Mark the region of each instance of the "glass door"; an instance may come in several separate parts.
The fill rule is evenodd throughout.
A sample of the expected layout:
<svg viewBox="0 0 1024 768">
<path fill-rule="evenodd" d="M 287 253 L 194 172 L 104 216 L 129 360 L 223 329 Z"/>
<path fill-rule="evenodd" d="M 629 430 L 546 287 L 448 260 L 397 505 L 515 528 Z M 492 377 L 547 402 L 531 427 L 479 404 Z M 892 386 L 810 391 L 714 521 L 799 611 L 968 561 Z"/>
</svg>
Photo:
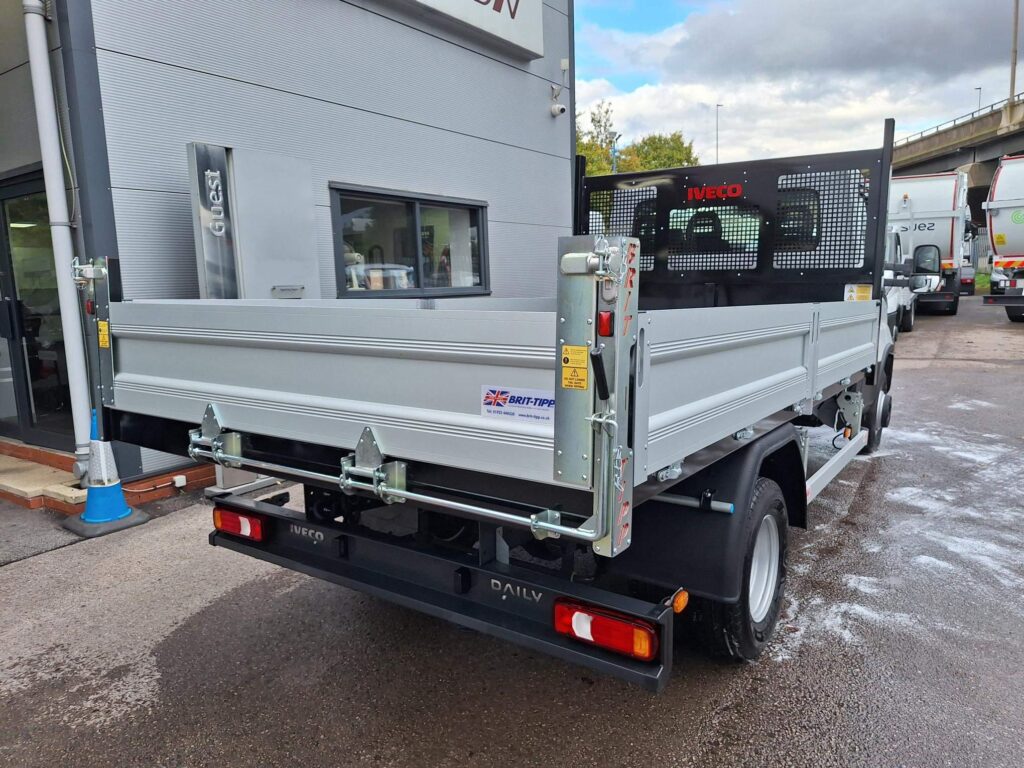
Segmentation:
<svg viewBox="0 0 1024 768">
<path fill-rule="evenodd" d="M 7 343 L 0 342 L 0 430 L 33 444 L 68 450 L 74 447 L 73 429 L 61 319 L 46 202 L 41 181 L 0 190 L 0 223 L 3 229 L 3 241 L 0 250 L 0 286 L 3 296 L 0 312 L 0 331 Z"/>
</svg>

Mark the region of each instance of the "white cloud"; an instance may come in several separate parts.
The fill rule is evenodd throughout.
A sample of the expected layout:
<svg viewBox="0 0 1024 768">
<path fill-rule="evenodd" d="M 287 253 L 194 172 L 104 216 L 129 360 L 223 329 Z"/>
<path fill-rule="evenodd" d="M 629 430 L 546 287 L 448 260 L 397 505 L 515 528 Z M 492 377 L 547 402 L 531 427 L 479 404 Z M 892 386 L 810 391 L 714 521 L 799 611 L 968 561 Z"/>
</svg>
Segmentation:
<svg viewBox="0 0 1024 768">
<path fill-rule="evenodd" d="M 577 44 L 585 44 L 603 60 L 608 71 L 616 73 L 645 73 L 662 71 L 670 57 L 674 55 L 675 47 L 688 36 L 684 23 L 679 23 L 652 34 L 633 33 L 603 28 L 593 24 L 583 24 L 577 36 Z"/>
<path fill-rule="evenodd" d="M 681 130 L 688 139 L 692 139 L 703 163 L 715 162 L 715 103 L 721 103 L 719 140 L 721 162 L 867 148 L 880 145 L 884 118 L 897 117 L 897 135 L 905 134 L 972 109 L 973 82 L 999 83 L 1001 70 L 988 70 L 927 88 L 909 89 L 877 83 L 871 77 L 857 76 L 832 81 L 826 89 L 812 87 L 800 80 L 755 78 L 748 81 L 708 84 L 663 83 L 644 85 L 627 93 L 616 90 L 607 80 L 581 81 L 577 89 L 577 108 L 584 113 L 604 98 L 612 104 L 616 127 L 626 142 L 648 133 Z"/>
<path fill-rule="evenodd" d="M 982 86 L 984 104 L 1006 97 L 1009 64 L 1003 64 L 1002 37 L 1009 38 L 1009 14 L 1000 9 L 973 10 L 960 0 L 865 0 L 819 0 L 811 5 L 801 0 L 738 0 L 707 5 L 680 23 L 648 36 L 584 24 L 576 40 L 589 51 L 586 78 L 577 82 L 577 110 L 586 111 L 602 98 L 612 102 L 616 128 L 627 142 L 646 133 L 681 130 L 694 144 L 704 163 L 715 162 L 715 103 L 722 103 L 720 131 L 721 162 L 879 146 L 885 117 L 896 117 L 898 137 L 966 113 L 977 106 L 976 86 Z M 614 84 L 639 74 L 650 82 L 631 90 L 619 90 Z"/>
</svg>

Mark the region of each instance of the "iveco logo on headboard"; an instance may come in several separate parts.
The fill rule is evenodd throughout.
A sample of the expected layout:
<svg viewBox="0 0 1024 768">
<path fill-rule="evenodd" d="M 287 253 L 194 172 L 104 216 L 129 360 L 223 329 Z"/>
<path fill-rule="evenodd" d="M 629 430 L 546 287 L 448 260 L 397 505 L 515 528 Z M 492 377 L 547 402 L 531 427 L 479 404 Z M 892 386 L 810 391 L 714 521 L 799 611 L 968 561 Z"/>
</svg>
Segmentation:
<svg viewBox="0 0 1024 768">
<path fill-rule="evenodd" d="M 692 187 L 687 189 L 687 201 L 697 201 L 721 199 L 735 198 L 743 196 L 743 186 L 740 184 L 731 184 L 727 185 Z"/>
<path fill-rule="evenodd" d="M 543 35 L 543 0 L 410 0 L 413 4 L 425 7 L 484 33 L 531 59 L 544 56 Z"/>
</svg>

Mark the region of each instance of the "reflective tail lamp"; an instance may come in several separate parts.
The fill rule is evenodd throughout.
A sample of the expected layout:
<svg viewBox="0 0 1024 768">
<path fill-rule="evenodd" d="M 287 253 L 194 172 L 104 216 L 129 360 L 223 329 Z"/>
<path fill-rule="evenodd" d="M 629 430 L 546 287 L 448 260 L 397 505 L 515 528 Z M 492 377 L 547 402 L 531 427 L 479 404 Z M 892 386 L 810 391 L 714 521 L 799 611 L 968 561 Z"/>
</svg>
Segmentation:
<svg viewBox="0 0 1024 768">
<path fill-rule="evenodd" d="M 573 639 L 642 661 L 650 661 L 656 658 L 658 647 L 658 634 L 654 625 L 632 617 L 570 600 L 559 599 L 554 604 L 554 627 L 557 632 Z"/>
<path fill-rule="evenodd" d="M 263 540 L 264 533 L 262 517 L 244 514 L 221 507 L 215 506 L 213 512 L 213 522 L 216 530 L 225 533 L 259 542 Z"/>
</svg>

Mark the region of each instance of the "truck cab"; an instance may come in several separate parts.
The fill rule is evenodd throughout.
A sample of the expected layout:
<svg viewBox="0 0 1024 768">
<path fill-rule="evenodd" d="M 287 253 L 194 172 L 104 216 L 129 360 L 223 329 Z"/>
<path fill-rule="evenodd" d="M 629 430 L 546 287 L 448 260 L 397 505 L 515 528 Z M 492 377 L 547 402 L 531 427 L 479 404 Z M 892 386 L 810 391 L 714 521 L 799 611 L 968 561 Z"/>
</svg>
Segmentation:
<svg viewBox="0 0 1024 768">
<path fill-rule="evenodd" d="M 894 341 L 900 332 L 911 332 L 915 326 L 917 295 L 911 288 L 911 276 L 913 272 L 913 260 L 905 256 L 902 247 L 902 238 L 896 228 L 890 225 L 887 229 L 886 238 L 885 265 L 883 276 L 884 295 L 889 329 Z"/>
<path fill-rule="evenodd" d="M 911 289 L 917 296 L 921 306 L 955 315 L 958 311 L 961 288 L 961 271 L 965 257 L 964 244 L 972 240 L 974 229 L 969 223 L 966 176 L 962 171 L 892 178 L 888 210 L 888 223 L 900 234 L 903 248 L 913 261 L 913 276 Z"/>
</svg>

